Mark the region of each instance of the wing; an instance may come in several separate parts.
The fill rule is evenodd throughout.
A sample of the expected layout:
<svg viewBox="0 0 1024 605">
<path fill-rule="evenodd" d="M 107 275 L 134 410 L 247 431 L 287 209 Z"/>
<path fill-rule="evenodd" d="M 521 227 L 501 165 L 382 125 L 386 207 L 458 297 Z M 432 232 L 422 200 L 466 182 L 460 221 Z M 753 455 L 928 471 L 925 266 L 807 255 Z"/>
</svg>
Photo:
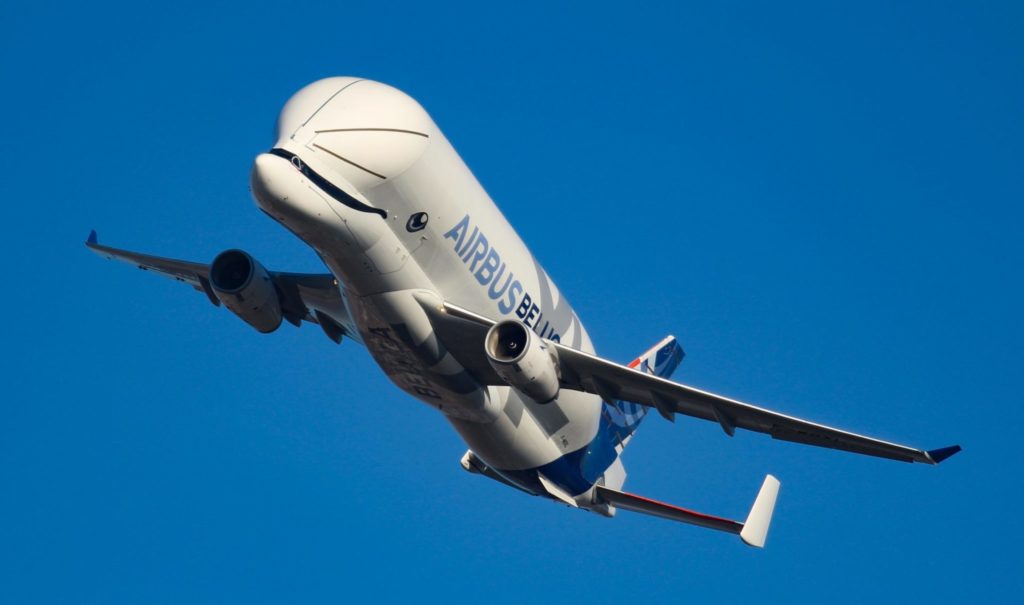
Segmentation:
<svg viewBox="0 0 1024 605">
<path fill-rule="evenodd" d="M 562 387 L 596 394 L 606 401 L 626 400 L 654 408 L 666 416 L 679 413 L 718 423 L 727 434 L 732 436 L 737 428 L 768 434 L 777 439 L 909 462 L 936 464 L 960 451 L 959 445 L 926 451 L 865 436 L 794 417 L 715 394 L 639 371 L 557 343 L 546 341 L 556 351 Z M 446 302 L 440 311 L 467 324 L 476 324 L 476 328 L 463 329 L 464 343 L 460 350 L 476 349 L 476 360 L 466 359 L 464 365 L 482 382 L 488 384 L 503 384 L 494 372 L 479 367 L 487 364 L 483 354 L 483 339 L 486 329 L 495 322 Z"/>
<path fill-rule="evenodd" d="M 341 335 L 352 333 L 343 327 L 349 324 L 347 310 L 336 281 L 331 274 L 312 274 L 269 272 L 280 294 L 282 311 L 286 320 L 297 326 L 303 321 L 319 324 L 332 340 L 340 341 Z M 210 265 L 206 264 L 161 257 L 110 247 L 99 243 L 96 232 L 92 230 L 86 242 L 86 246 L 103 258 L 120 261 L 190 285 L 196 290 L 204 293 L 212 304 L 220 306 L 220 302 L 209 282 Z"/>
</svg>

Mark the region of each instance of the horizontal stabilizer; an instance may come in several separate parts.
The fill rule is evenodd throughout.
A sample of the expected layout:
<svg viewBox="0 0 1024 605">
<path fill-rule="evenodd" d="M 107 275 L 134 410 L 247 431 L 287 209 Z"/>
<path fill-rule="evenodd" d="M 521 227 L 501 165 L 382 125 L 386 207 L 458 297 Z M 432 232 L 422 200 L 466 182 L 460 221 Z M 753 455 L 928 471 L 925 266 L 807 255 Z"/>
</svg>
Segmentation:
<svg viewBox="0 0 1024 605">
<path fill-rule="evenodd" d="M 680 522 L 739 535 L 746 544 L 759 548 L 764 546 L 771 520 L 780 484 L 775 477 L 767 475 L 745 523 L 694 511 L 633 494 L 612 489 L 598 485 L 596 489 L 599 497 L 606 502 L 618 508 Z"/>
</svg>

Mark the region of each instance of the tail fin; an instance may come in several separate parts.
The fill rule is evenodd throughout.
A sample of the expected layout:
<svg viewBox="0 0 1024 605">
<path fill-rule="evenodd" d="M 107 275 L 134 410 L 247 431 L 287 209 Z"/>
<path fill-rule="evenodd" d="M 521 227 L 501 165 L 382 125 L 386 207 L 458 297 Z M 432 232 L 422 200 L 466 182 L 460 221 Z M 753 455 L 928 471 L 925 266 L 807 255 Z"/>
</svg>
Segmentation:
<svg viewBox="0 0 1024 605">
<path fill-rule="evenodd" d="M 631 368 L 663 378 L 669 378 L 684 358 L 685 353 L 674 336 L 669 335 L 628 365 Z M 620 453 L 647 413 L 647 407 L 631 402 L 618 400 L 604 403 L 605 418 L 618 437 Z"/>
</svg>

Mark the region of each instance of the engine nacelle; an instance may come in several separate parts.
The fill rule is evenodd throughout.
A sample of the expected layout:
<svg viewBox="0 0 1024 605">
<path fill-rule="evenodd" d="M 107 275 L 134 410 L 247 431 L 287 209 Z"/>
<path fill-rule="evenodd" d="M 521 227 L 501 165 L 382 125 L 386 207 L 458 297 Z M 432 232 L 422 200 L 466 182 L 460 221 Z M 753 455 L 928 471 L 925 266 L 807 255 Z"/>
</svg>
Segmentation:
<svg viewBox="0 0 1024 605">
<path fill-rule="evenodd" d="M 273 332 L 280 326 L 283 316 L 279 295 L 272 279 L 264 267 L 247 253 L 241 250 L 234 249 L 223 252 L 216 257 L 210 267 L 210 284 L 217 298 L 230 310 L 261 333 Z"/>
<path fill-rule="evenodd" d="M 491 327 L 485 338 L 485 351 L 490 364 L 498 375 L 510 386 L 537 402 L 542 404 L 552 402 L 559 395 L 560 381 L 557 359 L 554 349 L 548 347 L 541 338 L 521 322 L 514 320 L 506 320 Z"/>
</svg>

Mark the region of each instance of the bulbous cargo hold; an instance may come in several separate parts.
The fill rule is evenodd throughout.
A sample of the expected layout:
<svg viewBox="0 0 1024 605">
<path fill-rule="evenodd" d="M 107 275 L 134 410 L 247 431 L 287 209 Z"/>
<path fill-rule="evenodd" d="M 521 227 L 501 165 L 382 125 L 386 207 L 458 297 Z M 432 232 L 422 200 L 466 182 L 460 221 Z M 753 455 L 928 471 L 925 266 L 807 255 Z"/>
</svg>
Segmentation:
<svg viewBox="0 0 1024 605">
<path fill-rule="evenodd" d="M 514 320 L 507 320 L 496 324 L 490 328 L 485 338 L 485 350 L 490 364 L 498 375 L 509 385 L 538 403 L 544 404 L 549 403 L 558 397 L 560 387 L 557 363 L 554 350 L 550 348 L 534 333 L 521 322 Z"/>
<path fill-rule="evenodd" d="M 350 77 L 333 77 L 314 82 L 294 94 L 282 109 L 277 122 L 275 147 L 295 146 L 293 152 L 302 149 L 303 157 L 315 156 L 335 174 L 364 194 L 401 174 L 420 159 L 429 145 L 432 137 L 439 134 L 430 117 L 418 102 L 402 91 L 382 83 Z"/>
<path fill-rule="evenodd" d="M 210 268 L 210 284 L 218 299 L 230 310 L 261 333 L 273 332 L 280 326 L 283 316 L 279 295 L 271 277 L 265 268 L 249 254 L 241 250 L 233 249 L 221 253 L 214 260 Z"/>
</svg>

